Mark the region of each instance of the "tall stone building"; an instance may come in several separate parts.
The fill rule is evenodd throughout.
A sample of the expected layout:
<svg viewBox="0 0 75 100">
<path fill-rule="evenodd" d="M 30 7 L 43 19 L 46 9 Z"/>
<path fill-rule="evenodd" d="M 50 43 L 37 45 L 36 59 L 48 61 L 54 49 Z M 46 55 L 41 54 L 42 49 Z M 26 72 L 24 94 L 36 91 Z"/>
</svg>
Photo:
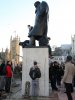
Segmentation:
<svg viewBox="0 0 75 100">
<path fill-rule="evenodd" d="M 15 62 L 15 64 L 18 64 L 19 62 L 20 49 L 19 42 L 20 42 L 20 38 L 17 36 L 16 35 L 13 39 L 11 35 L 10 42 L 10 57 L 11 61 Z"/>
<path fill-rule="evenodd" d="M 0 65 L 4 59 L 5 61 L 5 52 L 3 51 L 3 47 L 0 53 Z"/>
<path fill-rule="evenodd" d="M 72 50 L 71 52 L 74 57 L 75 55 L 75 35 L 72 37 L 71 38 Z"/>
<path fill-rule="evenodd" d="M 5 61 L 6 63 L 9 59 L 10 61 L 10 52 L 8 48 L 6 48 L 5 53 Z"/>
</svg>

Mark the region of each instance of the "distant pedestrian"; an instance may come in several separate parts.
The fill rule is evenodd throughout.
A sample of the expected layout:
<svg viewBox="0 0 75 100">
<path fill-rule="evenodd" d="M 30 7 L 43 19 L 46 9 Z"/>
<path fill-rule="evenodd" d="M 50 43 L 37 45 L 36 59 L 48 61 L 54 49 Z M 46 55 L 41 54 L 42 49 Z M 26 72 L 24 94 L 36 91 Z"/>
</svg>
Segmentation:
<svg viewBox="0 0 75 100">
<path fill-rule="evenodd" d="M 4 60 L 0 66 L 0 92 L 3 93 L 1 92 L 5 90 L 5 80 L 6 70 L 5 66 L 5 62 Z"/>
<path fill-rule="evenodd" d="M 36 61 L 34 61 L 34 63 L 33 67 L 30 68 L 30 70 L 29 74 L 32 79 L 32 96 L 38 96 L 39 94 L 39 79 L 41 76 L 41 72 L 38 66 Z"/>
<path fill-rule="evenodd" d="M 8 94 L 10 92 L 11 80 L 12 76 L 12 72 L 11 61 L 7 61 L 6 68 L 6 81 L 5 90 Z"/>
<path fill-rule="evenodd" d="M 72 62 L 72 57 L 71 56 L 67 56 L 67 60 L 65 64 L 65 68 L 64 75 L 61 81 L 61 85 L 63 82 L 65 84 L 66 92 L 68 99 L 69 100 L 73 100 L 71 93 L 73 92 L 73 88 L 72 84 L 75 73 L 75 68 L 74 64 L 72 64 L 71 60 Z"/>
</svg>

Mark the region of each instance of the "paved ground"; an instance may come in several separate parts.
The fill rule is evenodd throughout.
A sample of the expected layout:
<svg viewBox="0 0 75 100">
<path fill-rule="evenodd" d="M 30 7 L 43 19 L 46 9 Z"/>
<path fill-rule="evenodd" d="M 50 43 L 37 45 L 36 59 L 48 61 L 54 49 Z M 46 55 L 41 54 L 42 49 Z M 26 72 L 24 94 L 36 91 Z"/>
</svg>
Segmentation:
<svg viewBox="0 0 75 100">
<path fill-rule="evenodd" d="M 34 97 L 24 98 L 21 93 L 21 82 L 22 81 L 18 80 L 12 84 L 12 88 L 11 89 L 12 93 L 8 94 L 6 99 L 3 98 L 5 97 L 0 98 L 0 100 L 67 100 L 66 94 L 64 93 L 64 89 L 62 88 L 60 88 L 60 91 L 56 92 L 52 92 L 50 87 L 50 96 L 48 97 Z M 75 91 L 73 94 L 73 100 L 75 100 Z M 15 83 L 16 83 L 16 84 L 15 85 Z"/>
<path fill-rule="evenodd" d="M 58 92 L 58 97 L 59 99 L 57 100 L 68 100 L 66 94 L 62 92 Z M 72 94 L 73 100 L 75 100 L 75 92 Z"/>
</svg>

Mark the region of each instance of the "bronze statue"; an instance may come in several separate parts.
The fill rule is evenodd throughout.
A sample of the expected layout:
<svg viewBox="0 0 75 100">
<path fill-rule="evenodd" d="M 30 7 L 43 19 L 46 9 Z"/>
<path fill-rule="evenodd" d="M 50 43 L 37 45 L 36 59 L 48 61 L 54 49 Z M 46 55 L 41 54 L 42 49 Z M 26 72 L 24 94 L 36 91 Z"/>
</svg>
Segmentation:
<svg viewBox="0 0 75 100">
<path fill-rule="evenodd" d="M 49 9 L 48 4 L 44 1 L 41 2 L 37 1 L 34 3 L 34 5 L 36 9 L 35 10 L 35 14 L 36 14 L 34 27 L 30 25 L 28 25 L 28 27 L 29 31 L 28 36 L 30 39 L 31 40 L 25 40 L 24 42 L 20 42 L 19 45 L 20 45 L 24 48 L 25 47 L 31 47 L 36 46 L 35 41 L 36 40 L 40 41 L 39 42 L 39 46 L 47 46 L 49 50 L 49 55 L 51 55 L 51 48 L 49 44 L 48 44 L 50 39 L 48 38 L 50 37 L 47 37 L 48 24 L 49 16 Z"/>
<path fill-rule="evenodd" d="M 46 46 L 48 43 L 47 32 L 48 28 L 48 24 L 49 14 L 48 15 L 49 9 L 48 4 L 44 1 L 41 2 L 37 1 L 34 3 L 35 9 L 36 7 L 35 12 L 36 16 L 35 20 L 35 24 L 32 30 L 30 31 L 28 36 L 30 39 L 29 45 L 34 46 L 35 46 L 35 40 L 38 40 L 39 42 L 39 46 Z"/>
</svg>

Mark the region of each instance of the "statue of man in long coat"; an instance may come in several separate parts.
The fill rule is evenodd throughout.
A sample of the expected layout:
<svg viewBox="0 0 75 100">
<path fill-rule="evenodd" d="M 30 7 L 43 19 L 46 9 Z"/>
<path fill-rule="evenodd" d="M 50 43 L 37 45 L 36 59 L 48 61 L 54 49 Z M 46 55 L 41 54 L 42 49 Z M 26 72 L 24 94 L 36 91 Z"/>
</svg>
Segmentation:
<svg viewBox="0 0 75 100">
<path fill-rule="evenodd" d="M 38 40 L 39 42 L 39 46 L 46 46 L 48 43 L 47 32 L 48 28 L 48 24 L 49 14 L 48 15 L 49 9 L 48 4 L 44 1 L 41 2 L 37 1 L 34 3 L 35 9 L 36 7 L 35 12 L 36 16 L 35 19 L 35 23 L 33 28 L 29 33 L 28 37 L 30 38 L 30 42 L 29 45 L 34 46 L 35 46 L 35 40 Z"/>
</svg>

